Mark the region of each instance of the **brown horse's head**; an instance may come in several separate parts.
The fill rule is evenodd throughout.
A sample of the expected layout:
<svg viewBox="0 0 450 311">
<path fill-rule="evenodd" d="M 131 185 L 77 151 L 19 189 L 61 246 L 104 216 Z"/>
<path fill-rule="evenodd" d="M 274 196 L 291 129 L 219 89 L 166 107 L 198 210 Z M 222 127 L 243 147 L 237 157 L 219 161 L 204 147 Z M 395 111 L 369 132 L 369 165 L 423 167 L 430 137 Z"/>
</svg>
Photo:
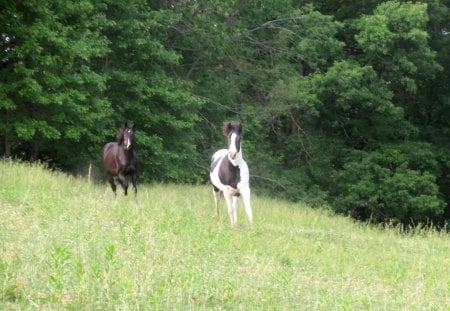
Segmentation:
<svg viewBox="0 0 450 311">
<path fill-rule="evenodd" d="M 119 132 L 117 138 L 117 143 L 121 146 L 126 150 L 129 150 L 133 148 L 135 144 L 135 135 L 136 125 L 130 126 L 126 123 L 125 123 L 120 127 Z"/>
</svg>

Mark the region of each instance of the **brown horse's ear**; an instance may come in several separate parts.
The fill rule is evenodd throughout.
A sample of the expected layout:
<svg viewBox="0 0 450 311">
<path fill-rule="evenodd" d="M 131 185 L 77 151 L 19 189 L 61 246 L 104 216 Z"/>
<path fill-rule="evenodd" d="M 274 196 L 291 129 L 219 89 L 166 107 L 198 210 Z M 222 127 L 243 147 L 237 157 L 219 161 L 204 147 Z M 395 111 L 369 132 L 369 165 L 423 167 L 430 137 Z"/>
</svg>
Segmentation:
<svg viewBox="0 0 450 311">
<path fill-rule="evenodd" d="M 123 126 L 123 128 L 128 128 L 128 125 L 126 121 Z"/>
<path fill-rule="evenodd" d="M 228 136 L 228 135 L 230 132 L 232 128 L 231 122 L 226 122 L 228 121 L 224 122 L 222 130 L 224 136 Z"/>
<path fill-rule="evenodd" d="M 136 126 L 134 123 L 132 129 L 134 133 L 136 130 Z"/>
</svg>

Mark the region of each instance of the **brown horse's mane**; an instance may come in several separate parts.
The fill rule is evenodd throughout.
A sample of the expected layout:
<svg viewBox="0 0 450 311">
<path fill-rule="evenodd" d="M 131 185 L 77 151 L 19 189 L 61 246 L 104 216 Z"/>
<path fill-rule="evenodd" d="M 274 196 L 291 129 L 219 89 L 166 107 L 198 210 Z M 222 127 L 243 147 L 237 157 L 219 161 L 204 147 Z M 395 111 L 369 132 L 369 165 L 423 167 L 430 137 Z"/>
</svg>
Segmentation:
<svg viewBox="0 0 450 311">
<path fill-rule="evenodd" d="M 117 145 L 122 145 L 123 143 L 124 137 L 124 133 L 125 127 L 123 126 L 121 126 L 117 135 L 116 142 L 119 144 Z"/>
</svg>

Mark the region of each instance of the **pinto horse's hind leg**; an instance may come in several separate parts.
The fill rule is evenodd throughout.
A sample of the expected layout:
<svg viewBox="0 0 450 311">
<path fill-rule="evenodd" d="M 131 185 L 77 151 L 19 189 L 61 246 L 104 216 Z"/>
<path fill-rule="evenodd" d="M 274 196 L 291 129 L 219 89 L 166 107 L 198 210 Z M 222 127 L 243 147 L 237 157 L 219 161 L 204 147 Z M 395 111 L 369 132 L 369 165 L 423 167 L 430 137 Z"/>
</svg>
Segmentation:
<svg viewBox="0 0 450 311">
<path fill-rule="evenodd" d="M 216 210 L 216 215 L 219 220 L 220 220 L 219 206 L 221 194 L 221 191 L 217 188 L 214 185 L 213 187 L 213 193 L 214 199 Z"/>
<path fill-rule="evenodd" d="M 233 195 L 232 198 L 232 218 L 233 216 L 232 225 L 234 222 L 234 226 L 238 225 L 237 224 L 237 212 L 238 206 L 239 194 L 237 195 Z"/>
<path fill-rule="evenodd" d="M 116 186 L 114 182 L 114 178 L 113 175 L 107 174 L 108 179 L 108 183 L 109 182 L 113 192 L 114 192 L 115 197 L 116 195 Z"/>
</svg>

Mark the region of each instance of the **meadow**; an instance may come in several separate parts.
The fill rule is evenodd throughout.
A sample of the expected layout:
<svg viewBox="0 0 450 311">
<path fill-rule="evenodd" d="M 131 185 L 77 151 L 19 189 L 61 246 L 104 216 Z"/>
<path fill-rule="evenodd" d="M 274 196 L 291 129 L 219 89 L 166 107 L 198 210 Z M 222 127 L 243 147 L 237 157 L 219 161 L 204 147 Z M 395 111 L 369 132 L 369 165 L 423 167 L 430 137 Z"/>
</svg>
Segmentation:
<svg viewBox="0 0 450 311">
<path fill-rule="evenodd" d="M 195 186 L 166 184 L 140 185 L 138 195 L 125 197 L 119 191 L 116 199 L 106 183 L 91 183 L 86 180 L 47 170 L 42 166 L 0 159 L 0 310 L 450 310 L 450 234 L 430 229 L 414 228 L 406 232 L 397 227 L 381 227 L 355 222 L 348 218 L 334 215 L 326 208 L 313 209 L 304 204 L 287 202 L 253 195 L 252 201 L 256 222 L 250 227 L 240 202 L 237 228 L 231 228 L 223 200 L 220 219 L 216 219 L 211 189 L 206 185 Z"/>
</svg>

